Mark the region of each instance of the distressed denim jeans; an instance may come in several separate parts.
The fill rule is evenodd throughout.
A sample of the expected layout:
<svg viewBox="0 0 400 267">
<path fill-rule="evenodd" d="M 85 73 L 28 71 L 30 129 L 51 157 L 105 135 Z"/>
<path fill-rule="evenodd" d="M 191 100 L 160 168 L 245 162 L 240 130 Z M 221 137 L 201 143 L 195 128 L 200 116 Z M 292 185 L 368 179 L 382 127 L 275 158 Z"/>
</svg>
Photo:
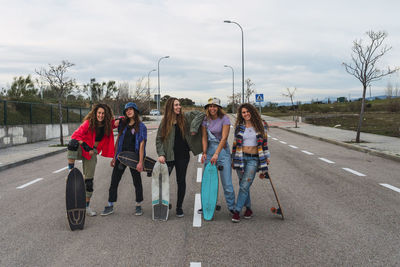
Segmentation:
<svg viewBox="0 0 400 267">
<path fill-rule="evenodd" d="M 239 180 L 239 191 L 236 204 L 236 212 L 240 212 L 244 206 L 251 208 L 250 191 L 250 187 L 253 182 L 258 169 L 259 161 L 258 157 L 243 156 L 244 168 L 244 173 L 237 169 L 237 173 Z"/>
</svg>

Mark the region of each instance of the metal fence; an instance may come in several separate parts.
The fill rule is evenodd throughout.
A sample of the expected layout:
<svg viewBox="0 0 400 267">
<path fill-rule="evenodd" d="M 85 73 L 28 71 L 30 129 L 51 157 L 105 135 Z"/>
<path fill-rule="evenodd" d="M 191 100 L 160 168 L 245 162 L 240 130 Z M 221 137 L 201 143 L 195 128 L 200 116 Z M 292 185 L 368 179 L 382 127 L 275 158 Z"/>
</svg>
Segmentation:
<svg viewBox="0 0 400 267">
<path fill-rule="evenodd" d="M 32 124 L 59 124 L 59 110 L 57 104 L 51 104 L 35 103 L 14 101 L 2 100 L 0 103 L 0 125 L 9 125 Z M 76 107 L 62 106 L 63 123 L 77 122 L 81 122 L 83 118 L 90 110 L 89 108 Z"/>
</svg>

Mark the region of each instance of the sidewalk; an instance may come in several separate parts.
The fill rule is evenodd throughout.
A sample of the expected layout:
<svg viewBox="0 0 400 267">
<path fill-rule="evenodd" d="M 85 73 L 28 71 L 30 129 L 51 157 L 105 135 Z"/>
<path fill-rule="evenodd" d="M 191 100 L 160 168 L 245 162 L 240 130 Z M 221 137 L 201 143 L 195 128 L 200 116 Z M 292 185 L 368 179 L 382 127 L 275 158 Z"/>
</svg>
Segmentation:
<svg viewBox="0 0 400 267">
<path fill-rule="evenodd" d="M 335 128 L 319 126 L 303 123 L 298 123 L 298 128 L 295 128 L 295 122 L 272 117 L 263 116 L 270 126 L 286 130 L 295 133 L 321 140 L 371 154 L 398 161 L 400 162 L 400 138 L 397 138 L 365 133 L 361 133 L 361 139 L 364 143 L 357 144 L 348 142 L 355 140 L 356 132 Z M 51 147 L 59 143 L 59 138 L 50 140 L 29 144 L 21 145 L 0 149 L 0 171 L 27 163 L 36 160 L 66 151 L 67 147 Z M 151 122 L 145 122 L 149 130 L 157 129 L 158 124 Z M 64 137 L 64 143 L 68 144 L 70 137 Z"/>
<path fill-rule="evenodd" d="M 350 143 L 356 139 L 356 131 L 345 130 L 336 128 L 321 126 L 317 126 L 305 123 L 298 123 L 298 128 L 295 128 L 295 123 L 292 121 L 284 120 L 274 117 L 262 116 L 268 123 L 270 127 L 274 127 L 286 130 L 295 133 L 321 140 L 356 150 L 368 153 L 390 159 L 395 160 L 400 162 L 400 138 L 391 137 L 380 135 L 365 133 L 361 132 L 360 137 L 362 143 Z"/>
</svg>

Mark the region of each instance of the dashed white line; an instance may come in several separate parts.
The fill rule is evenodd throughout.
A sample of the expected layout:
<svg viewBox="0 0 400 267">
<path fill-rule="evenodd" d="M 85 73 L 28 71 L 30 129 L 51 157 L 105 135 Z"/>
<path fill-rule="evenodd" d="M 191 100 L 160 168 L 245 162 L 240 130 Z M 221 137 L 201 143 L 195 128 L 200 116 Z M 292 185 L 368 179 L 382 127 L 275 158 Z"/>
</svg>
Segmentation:
<svg viewBox="0 0 400 267">
<path fill-rule="evenodd" d="M 314 153 L 304 150 L 302 150 L 300 151 L 308 155 L 314 155 Z"/>
<path fill-rule="evenodd" d="M 201 163 L 201 160 L 202 154 L 199 154 L 198 159 L 198 163 Z"/>
<path fill-rule="evenodd" d="M 323 161 L 331 164 L 336 163 L 332 161 L 325 158 L 318 158 Z"/>
<path fill-rule="evenodd" d="M 53 172 L 54 173 L 58 173 L 67 169 L 69 167 L 67 166 L 65 167 L 60 169 Z"/>
<path fill-rule="evenodd" d="M 201 227 L 201 214 L 197 214 L 199 213 L 197 212 L 201 207 L 201 195 L 199 194 L 195 194 L 194 212 L 193 213 L 193 227 Z"/>
<path fill-rule="evenodd" d="M 190 267 L 201 267 L 201 262 L 190 262 Z"/>
<path fill-rule="evenodd" d="M 358 172 L 349 168 L 341 168 L 343 169 L 358 176 L 367 176 L 365 174 Z"/>
<path fill-rule="evenodd" d="M 269 134 L 266 136 L 271 137 Z"/>
<path fill-rule="evenodd" d="M 199 184 L 202 180 L 202 168 L 197 168 L 197 178 L 196 180 Z"/>
<path fill-rule="evenodd" d="M 380 184 L 380 185 L 390 189 L 399 193 L 400 193 L 400 188 L 395 187 L 389 184 L 381 183 Z"/>
<path fill-rule="evenodd" d="M 293 145 L 289 145 L 289 147 L 296 149 L 298 149 L 298 147 Z"/>
<path fill-rule="evenodd" d="M 278 141 L 283 144 L 287 144 L 287 143 L 283 141 Z"/>
<path fill-rule="evenodd" d="M 17 188 L 17 189 L 21 189 L 33 184 L 42 180 L 44 179 L 42 178 L 38 178 L 34 180 L 18 187 Z"/>
<path fill-rule="evenodd" d="M 271 138 L 274 140 L 279 140 L 276 138 Z"/>
</svg>

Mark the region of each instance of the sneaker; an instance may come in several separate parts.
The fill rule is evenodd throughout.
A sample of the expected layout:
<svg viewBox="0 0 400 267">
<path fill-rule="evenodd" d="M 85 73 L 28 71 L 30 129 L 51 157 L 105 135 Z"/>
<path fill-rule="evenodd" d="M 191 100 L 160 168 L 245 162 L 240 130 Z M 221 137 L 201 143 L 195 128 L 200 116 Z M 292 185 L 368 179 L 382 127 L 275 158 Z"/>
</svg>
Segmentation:
<svg viewBox="0 0 400 267">
<path fill-rule="evenodd" d="M 105 206 L 104 210 L 103 211 L 100 215 L 103 216 L 109 215 L 113 213 L 114 212 L 113 207 L 114 206 Z"/>
<path fill-rule="evenodd" d="M 177 208 L 176 211 L 176 216 L 180 218 L 183 217 L 184 217 L 184 213 L 182 208 Z"/>
<path fill-rule="evenodd" d="M 137 216 L 141 216 L 143 213 L 141 206 L 136 206 L 135 215 Z"/>
<path fill-rule="evenodd" d="M 250 219 L 251 218 L 253 213 L 251 209 L 247 207 L 246 206 L 246 210 L 244 214 L 244 218 L 246 219 Z"/>
<path fill-rule="evenodd" d="M 228 211 L 230 212 L 230 216 L 233 216 L 235 212 L 233 211 L 235 210 L 231 209 Z"/>
<path fill-rule="evenodd" d="M 198 214 L 202 214 L 203 213 L 203 209 L 202 208 L 197 211 Z"/>
<path fill-rule="evenodd" d="M 240 222 L 240 216 L 239 212 L 234 212 L 233 216 L 232 217 L 232 222 L 236 223 L 239 222 Z"/>
<path fill-rule="evenodd" d="M 98 215 L 97 214 L 94 210 L 93 211 L 89 205 L 87 208 L 86 206 L 86 215 L 87 215 L 91 217 Z"/>
</svg>

